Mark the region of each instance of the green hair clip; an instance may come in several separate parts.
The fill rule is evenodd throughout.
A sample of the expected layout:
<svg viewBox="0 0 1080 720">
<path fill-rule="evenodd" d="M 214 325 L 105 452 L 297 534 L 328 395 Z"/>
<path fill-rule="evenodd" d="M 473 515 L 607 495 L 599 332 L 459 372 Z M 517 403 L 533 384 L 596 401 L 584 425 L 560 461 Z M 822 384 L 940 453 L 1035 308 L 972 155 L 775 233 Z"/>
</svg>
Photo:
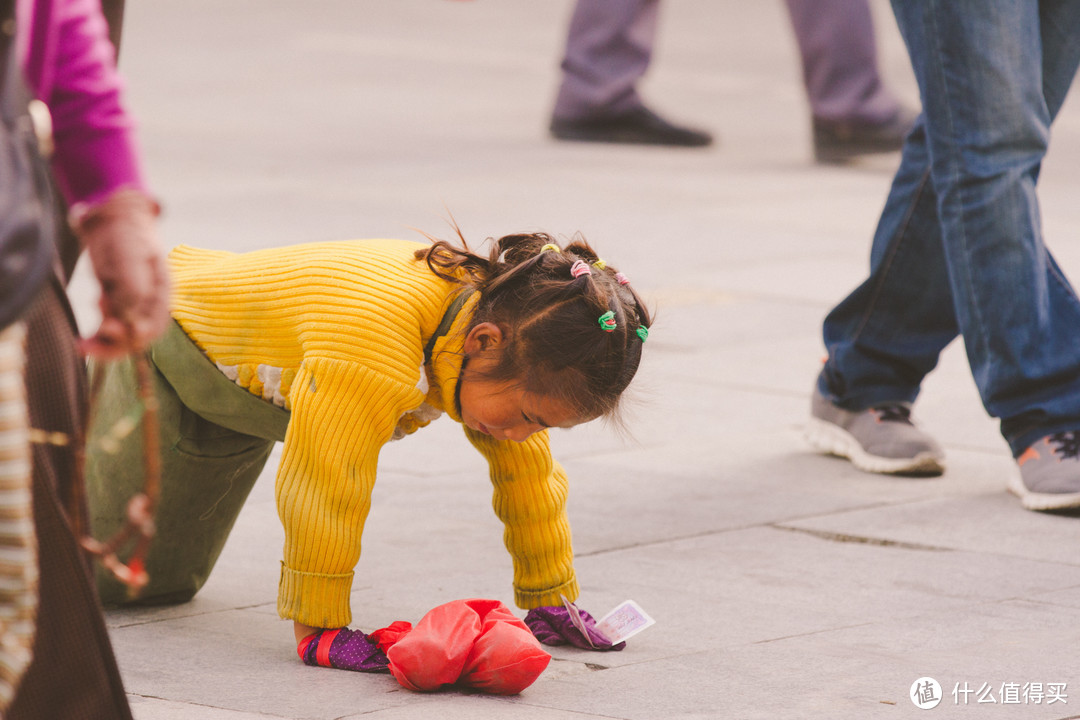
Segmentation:
<svg viewBox="0 0 1080 720">
<path fill-rule="evenodd" d="M 639 325 L 636 330 L 636 333 L 643 343 L 646 341 L 649 335 L 649 329 L 643 325 Z"/>
<path fill-rule="evenodd" d="M 610 310 L 600 316 L 598 320 L 600 327 L 606 332 L 612 332 L 618 327 L 615 318 L 615 313 Z"/>
</svg>

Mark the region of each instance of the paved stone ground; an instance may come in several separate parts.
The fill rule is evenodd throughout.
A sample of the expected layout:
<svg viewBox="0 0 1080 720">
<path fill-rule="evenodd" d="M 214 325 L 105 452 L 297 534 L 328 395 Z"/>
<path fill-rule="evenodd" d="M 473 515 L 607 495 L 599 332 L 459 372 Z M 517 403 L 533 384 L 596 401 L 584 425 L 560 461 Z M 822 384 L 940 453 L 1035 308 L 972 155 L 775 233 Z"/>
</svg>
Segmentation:
<svg viewBox="0 0 1080 720">
<path fill-rule="evenodd" d="M 570 1 L 334 0 L 313 4 L 260 0 L 130 2 L 122 56 L 155 187 L 166 203 L 165 240 L 237 251 L 316 240 L 446 233 L 451 212 L 470 239 L 538 228 L 563 235 L 582 231 L 655 305 L 658 317 L 634 394 L 628 437 L 599 426 L 554 433 L 556 450 L 572 477 L 571 509 L 583 606 L 598 614 L 632 597 L 658 620 L 618 655 L 557 650 L 546 674 L 517 698 L 411 693 L 388 678 L 304 667 L 294 656 L 291 625 L 276 618 L 275 597 L 282 534 L 272 503 L 272 473 L 261 478 L 206 589 L 190 604 L 166 609 L 111 612 L 107 620 L 138 720 L 513 718 L 518 720 L 918 717 L 908 689 L 922 675 L 938 679 L 946 697 L 931 717 L 1055 719 L 1080 716 L 1076 650 L 1080 632 L 1080 518 L 1026 513 L 1003 488 L 1014 464 L 978 401 L 959 342 L 948 349 L 916 408 L 923 422 L 948 448 L 950 466 L 941 480 L 875 478 L 808 450 L 800 434 L 821 352 L 820 324 L 825 312 L 864 276 L 871 234 L 898 157 L 891 154 L 847 168 L 818 168 L 810 160 L 807 112 L 790 28 L 780 1 L 686 0 L 664 4 L 660 46 L 643 91 L 657 108 L 718 132 L 718 146 L 693 151 L 559 144 L 545 134 Z M 483 465 L 453 422 L 445 420 L 385 450 L 352 598 L 356 624 L 366 630 L 420 615 L 444 601 L 477 595 L 511 602 L 510 570 Z M 1046 232 L 1064 268 L 1079 279 L 1080 116 L 1073 101 L 1062 113 L 1040 184 Z M 875 0 L 884 74 L 902 98 L 917 101 L 906 58 L 887 5 Z M 1067 682 L 1067 702 L 1006 704 L 1011 686 Z M 92 292 L 82 278 L 76 285 L 83 321 L 91 322 Z M 996 704 L 958 693 L 987 686 Z"/>
</svg>

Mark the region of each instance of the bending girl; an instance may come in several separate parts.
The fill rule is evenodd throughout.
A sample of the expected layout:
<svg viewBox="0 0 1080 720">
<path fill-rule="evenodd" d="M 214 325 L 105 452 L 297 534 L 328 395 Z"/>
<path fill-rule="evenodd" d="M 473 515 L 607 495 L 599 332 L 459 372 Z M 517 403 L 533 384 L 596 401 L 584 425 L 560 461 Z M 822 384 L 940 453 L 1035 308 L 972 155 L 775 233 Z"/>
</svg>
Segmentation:
<svg viewBox="0 0 1080 720">
<path fill-rule="evenodd" d="M 343 628 L 351 622 L 350 591 L 382 445 L 425 426 L 443 411 L 462 424 L 467 437 L 489 462 L 496 514 L 505 525 L 504 542 L 513 559 L 515 600 L 522 609 L 560 605 L 560 593 L 573 601 L 578 594 L 566 511 L 567 477 L 550 453 L 547 427 L 570 427 L 616 413 L 621 395 L 636 373 L 651 318 L 624 276 L 605 264 L 583 240 L 562 249 L 544 233 L 502 236 L 485 257 L 441 240 L 429 246 L 397 239 L 308 244 L 239 254 L 179 246 L 170 255 L 174 284 L 172 331 L 151 349 L 162 430 L 162 487 L 156 533 L 146 564 L 150 579 L 140 602 L 184 602 L 204 584 L 241 507 L 276 441 L 285 443 L 276 479 L 276 502 L 286 535 L 277 602 L 280 616 L 293 620 L 298 642 L 320 629 Z M 125 445 L 110 455 L 93 442 L 88 459 L 88 486 L 96 536 L 110 536 L 123 522 L 125 502 L 140 487 L 138 448 Z M 132 369 L 125 363 L 106 367 L 94 426 L 109 429 L 136 403 Z M 98 582 L 106 603 L 124 602 L 123 588 L 103 577 Z"/>
</svg>

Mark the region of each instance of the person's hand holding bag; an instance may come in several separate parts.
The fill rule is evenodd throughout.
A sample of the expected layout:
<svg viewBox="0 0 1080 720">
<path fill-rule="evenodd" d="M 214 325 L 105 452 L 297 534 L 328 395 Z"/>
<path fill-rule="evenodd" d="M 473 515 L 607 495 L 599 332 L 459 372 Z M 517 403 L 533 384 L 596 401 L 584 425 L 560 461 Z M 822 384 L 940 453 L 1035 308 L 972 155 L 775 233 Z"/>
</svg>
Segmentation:
<svg viewBox="0 0 1080 720">
<path fill-rule="evenodd" d="M 99 203 L 86 208 L 73 208 L 71 225 L 90 259 L 95 274 L 101 286 L 101 324 L 95 335 L 83 342 L 83 351 L 105 359 L 120 357 L 144 348 L 164 331 L 169 321 L 169 279 L 157 230 L 158 203 L 143 193 L 135 190 L 118 190 Z"/>
<path fill-rule="evenodd" d="M 524 620 L 526 624 L 541 643 L 553 646 L 569 644 L 585 650 L 608 651 L 620 651 L 625 648 L 625 642 L 613 644 L 596 629 L 596 621 L 588 612 L 572 606 L 579 615 L 582 625 L 588 633 L 587 639 L 571 617 L 569 608 L 565 606 L 546 606 L 532 609 L 527 614 Z"/>
</svg>

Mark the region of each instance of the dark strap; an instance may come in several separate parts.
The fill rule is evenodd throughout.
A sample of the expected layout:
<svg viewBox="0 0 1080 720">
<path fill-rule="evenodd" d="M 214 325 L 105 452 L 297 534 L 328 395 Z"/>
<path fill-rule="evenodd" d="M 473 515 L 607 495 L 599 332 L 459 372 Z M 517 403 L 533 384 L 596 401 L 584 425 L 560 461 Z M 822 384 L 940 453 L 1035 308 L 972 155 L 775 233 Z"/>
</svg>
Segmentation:
<svg viewBox="0 0 1080 720">
<path fill-rule="evenodd" d="M 120 47 L 120 41 L 124 15 L 125 5 L 125 0 L 102 0 L 101 4 L 102 8 L 102 13 L 106 21 L 109 31 L 109 38 L 111 43 L 114 47 L 118 62 Z"/>
<path fill-rule="evenodd" d="M 0 0 L 0 52 L 0 71 L 2 71 L 8 44 L 12 42 L 14 34 L 14 20 L 15 4 L 14 0 Z"/>
<path fill-rule="evenodd" d="M 424 351 L 424 360 L 425 364 L 430 363 L 432 354 L 436 341 L 450 330 L 460 310 L 476 290 L 468 289 L 459 294 L 450 305 L 445 312 L 435 332 L 426 345 Z"/>
<path fill-rule="evenodd" d="M 30 98 L 24 87 L 14 48 L 15 33 L 14 0 L 0 0 L 0 88 L 3 92 L 1 102 L 5 120 L 12 124 L 17 112 L 21 116 L 25 111 L 26 103 Z"/>
<path fill-rule="evenodd" d="M 53 268 L 55 225 L 52 208 L 53 200 L 48 169 L 40 155 L 38 141 L 27 109 L 32 97 L 25 84 L 15 51 L 14 3 L 10 0 L 0 0 L 0 329 L 21 318 Z"/>
</svg>

